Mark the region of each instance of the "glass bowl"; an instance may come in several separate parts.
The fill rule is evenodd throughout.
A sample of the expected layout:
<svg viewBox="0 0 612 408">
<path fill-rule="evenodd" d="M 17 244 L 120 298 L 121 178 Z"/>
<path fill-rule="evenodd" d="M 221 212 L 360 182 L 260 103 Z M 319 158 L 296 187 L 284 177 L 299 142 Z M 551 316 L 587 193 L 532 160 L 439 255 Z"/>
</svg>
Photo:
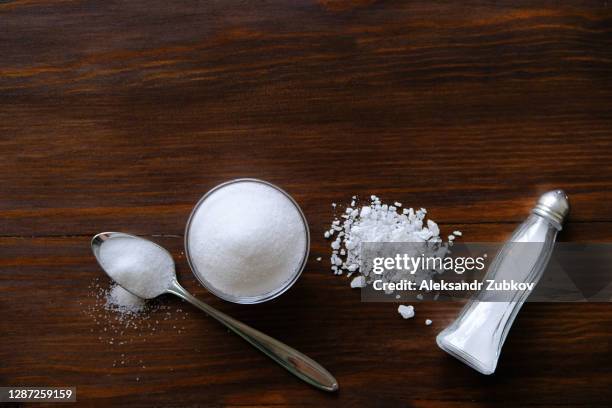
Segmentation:
<svg viewBox="0 0 612 408">
<path fill-rule="evenodd" d="M 303 212 L 297 203 L 289 194 L 279 187 L 269 182 L 253 178 L 238 178 L 218 185 L 210 190 L 203 196 L 202 196 L 193 209 L 187 222 L 184 239 L 185 253 L 189 266 L 200 283 L 209 291 L 220 298 L 230 302 L 242 304 L 250 304 L 261 303 L 275 298 L 279 296 L 289 289 L 297 280 L 300 276 L 306 264 L 308 258 L 310 247 L 310 234 L 307 221 Z M 305 238 L 305 245 L 302 259 L 298 268 L 296 268 L 294 274 L 279 287 L 271 291 L 255 296 L 237 296 L 226 293 L 216 288 L 204 278 L 204 275 L 200 273 L 195 263 L 192 258 L 189 244 L 190 238 L 191 225 L 194 219 L 196 214 L 206 199 L 219 190 L 229 185 L 243 182 L 256 183 L 260 183 L 273 188 L 283 194 L 294 205 L 300 216 L 303 223 Z"/>
</svg>

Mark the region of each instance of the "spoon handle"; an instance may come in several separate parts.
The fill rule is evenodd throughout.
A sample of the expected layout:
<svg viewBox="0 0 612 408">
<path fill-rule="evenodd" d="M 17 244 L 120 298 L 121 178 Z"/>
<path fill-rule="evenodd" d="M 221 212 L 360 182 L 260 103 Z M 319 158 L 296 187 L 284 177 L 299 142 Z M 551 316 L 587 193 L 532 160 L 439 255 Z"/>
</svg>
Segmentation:
<svg viewBox="0 0 612 408">
<path fill-rule="evenodd" d="M 336 380 L 324 367 L 305 355 L 281 342 L 217 310 L 196 298 L 188 292 L 175 280 L 167 292 L 177 295 L 200 309 L 237 334 L 290 372 L 306 382 L 320 389 L 331 392 L 338 390 L 338 384 Z"/>
</svg>

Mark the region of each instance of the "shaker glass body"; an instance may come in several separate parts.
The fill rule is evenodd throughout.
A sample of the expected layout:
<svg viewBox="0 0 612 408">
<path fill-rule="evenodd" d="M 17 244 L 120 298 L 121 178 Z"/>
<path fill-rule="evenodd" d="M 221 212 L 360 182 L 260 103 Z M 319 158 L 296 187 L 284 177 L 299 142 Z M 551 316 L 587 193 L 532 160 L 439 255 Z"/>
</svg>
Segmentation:
<svg viewBox="0 0 612 408">
<path fill-rule="evenodd" d="M 466 304 L 457 319 L 437 336 L 437 344 L 447 352 L 483 374 L 491 374 L 495 371 L 500 353 L 506 337 L 517 314 L 530 292 L 519 290 L 507 292 L 502 301 L 485 301 L 473 299 Z M 512 280 L 516 282 L 537 283 L 543 273 L 550 258 L 557 233 L 561 228 L 560 223 L 533 212 L 515 231 L 509 240 L 502 248 L 492 263 L 484 279 L 497 281 Z"/>
</svg>

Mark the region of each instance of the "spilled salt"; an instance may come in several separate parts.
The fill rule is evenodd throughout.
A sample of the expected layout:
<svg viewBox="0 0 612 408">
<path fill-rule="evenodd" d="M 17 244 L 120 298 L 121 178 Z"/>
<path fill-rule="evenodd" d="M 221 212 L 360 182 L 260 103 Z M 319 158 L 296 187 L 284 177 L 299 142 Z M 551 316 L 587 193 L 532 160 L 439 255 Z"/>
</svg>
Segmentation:
<svg viewBox="0 0 612 408">
<path fill-rule="evenodd" d="M 116 311 L 122 313 L 128 313 L 137 314 L 143 311 L 145 307 L 145 300 L 139 297 L 134 295 L 121 287 L 120 285 L 114 284 L 107 293 L 105 307 L 109 310 Z"/>
</svg>

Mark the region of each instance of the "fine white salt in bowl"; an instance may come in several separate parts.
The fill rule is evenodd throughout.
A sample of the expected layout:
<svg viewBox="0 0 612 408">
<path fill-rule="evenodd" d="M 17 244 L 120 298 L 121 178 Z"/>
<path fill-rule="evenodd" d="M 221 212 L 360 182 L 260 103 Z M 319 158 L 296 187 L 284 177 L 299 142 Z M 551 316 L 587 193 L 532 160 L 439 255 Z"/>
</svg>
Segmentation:
<svg viewBox="0 0 612 408">
<path fill-rule="evenodd" d="M 307 221 L 299 206 L 289 194 L 273 184 L 257 179 L 244 178 L 226 182 L 212 189 L 200 199 L 194 208 L 187 223 L 185 238 L 186 257 L 195 275 L 203 286 L 218 297 L 231 302 L 246 304 L 261 303 L 279 296 L 291 287 L 301 275 L 309 255 L 310 237 Z"/>
</svg>

